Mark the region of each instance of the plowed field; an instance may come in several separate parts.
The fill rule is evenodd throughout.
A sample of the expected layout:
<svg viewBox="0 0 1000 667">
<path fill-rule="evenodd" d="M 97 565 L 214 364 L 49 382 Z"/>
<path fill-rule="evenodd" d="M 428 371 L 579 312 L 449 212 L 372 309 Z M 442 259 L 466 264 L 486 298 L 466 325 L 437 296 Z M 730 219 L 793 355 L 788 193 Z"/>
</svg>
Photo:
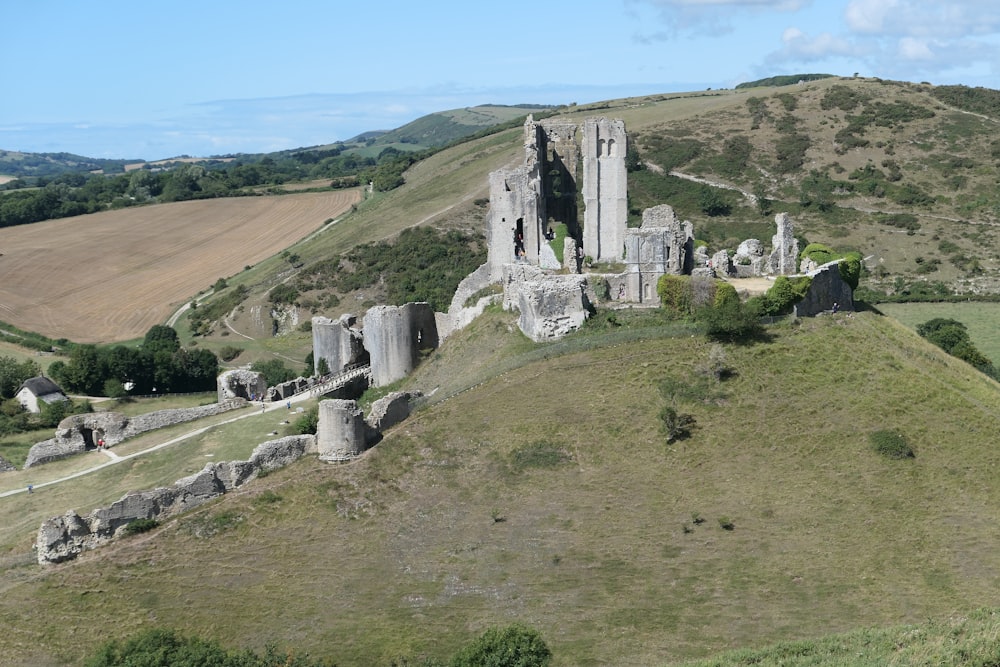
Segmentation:
<svg viewBox="0 0 1000 667">
<path fill-rule="evenodd" d="M 133 208 L 0 229 L 0 321 L 54 338 L 66 338 L 79 342 L 114 342 L 142 336 L 154 324 L 163 323 L 179 305 L 220 278 L 231 276 L 289 246 L 322 226 L 326 219 L 340 215 L 361 198 L 358 190 L 269 197 L 249 197 L 183 202 Z"/>
</svg>

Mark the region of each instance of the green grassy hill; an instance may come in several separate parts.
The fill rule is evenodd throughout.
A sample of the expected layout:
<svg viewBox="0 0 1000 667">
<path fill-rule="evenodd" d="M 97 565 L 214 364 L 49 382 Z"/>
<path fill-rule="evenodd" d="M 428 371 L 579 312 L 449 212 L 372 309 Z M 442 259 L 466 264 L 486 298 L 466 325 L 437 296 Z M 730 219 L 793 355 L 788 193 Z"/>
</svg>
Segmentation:
<svg viewBox="0 0 1000 667">
<path fill-rule="evenodd" d="M 452 339 L 405 384 L 434 392 L 427 406 L 352 465 L 330 466 L 309 458 L 149 534 L 101 549 L 66 565 L 40 571 L 27 563 L 5 568 L 2 581 L 0 653 L 33 664 L 74 663 L 105 638 L 160 624 L 206 635 L 232 646 L 261 646 L 270 640 L 351 666 L 448 655 L 486 626 L 520 620 L 541 630 L 561 665 L 663 664 L 737 648 L 962 615 L 993 603 L 999 563 L 995 510 L 1000 496 L 990 435 L 998 430 L 998 385 L 943 354 L 894 321 L 871 313 L 823 318 L 772 328 L 770 342 L 722 347 L 730 378 L 718 384 L 704 375 L 713 345 L 692 329 L 674 325 L 588 329 L 556 345 L 534 345 L 518 333 L 510 315 L 492 311 Z M 895 462 L 872 452 L 867 436 L 886 427 L 899 429 L 915 448 L 917 458 Z M 668 403 L 696 418 L 692 437 L 667 445 L 657 414 Z M 12 563 L 32 537 L 24 532 L 7 558 Z M 93 618 L 113 619 L 95 633 Z"/>
<path fill-rule="evenodd" d="M 895 320 L 868 312 L 774 326 L 766 343 L 721 346 L 731 377 L 718 383 L 705 375 L 715 346 L 691 326 L 659 322 L 655 314 L 596 321 L 560 343 L 537 346 L 521 336 L 511 315 L 490 311 L 428 358 L 406 385 L 429 393 L 426 406 L 357 462 L 336 467 L 309 458 L 159 529 L 44 571 L 34 566 L 30 547 L 39 519 L 74 508 L 83 513 L 131 489 L 169 483 L 212 459 L 243 457 L 274 426 L 268 419 L 105 472 L 81 484 L 0 501 L 0 654 L 15 664 L 77 664 L 102 641 L 158 624 L 208 636 L 231 646 L 261 647 L 270 641 L 349 665 L 390 664 L 448 655 L 487 626 L 520 621 L 539 629 L 562 665 L 666 665 L 739 649 L 708 664 L 975 664 L 996 636 L 991 614 L 1000 570 L 997 473 L 998 385 L 922 340 Z M 826 79 L 793 86 L 652 96 L 570 108 L 565 118 L 623 117 L 647 169 L 630 174 L 631 206 L 671 203 L 716 250 L 748 236 L 770 240 L 774 211 L 790 210 L 801 236 L 871 256 L 868 284 L 889 290 L 939 281 L 961 289 L 991 290 L 1000 272 L 995 255 L 993 120 L 945 106 L 928 86 L 871 80 Z M 415 225 L 480 231 L 489 172 L 522 158 L 521 130 L 514 128 L 451 147 L 410 167 L 403 187 L 370 197 L 347 217 L 291 249 L 304 269 Z M 729 214 L 708 216 L 699 205 L 703 185 L 667 175 L 670 169 L 773 198 L 771 213 L 733 194 Z M 246 312 L 299 269 L 277 256 L 228 280 L 251 288 Z M 917 451 L 912 460 L 887 460 L 871 450 L 869 434 L 897 428 Z M 304 357 L 310 335 L 301 332 L 247 343 L 260 356 Z M 691 437 L 667 445 L 658 414 L 668 405 L 696 419 Z M 315 314 L 359 313 L 378 293 L 360 289 Z M 906 184 L 932 196 L 932 201 L 900 199 Z M 206 347 L 234 343 L 220 331 L 197 342 Z M 800 167 L 784 172 L 782 163 L 805 145 Z"/>
</svg>

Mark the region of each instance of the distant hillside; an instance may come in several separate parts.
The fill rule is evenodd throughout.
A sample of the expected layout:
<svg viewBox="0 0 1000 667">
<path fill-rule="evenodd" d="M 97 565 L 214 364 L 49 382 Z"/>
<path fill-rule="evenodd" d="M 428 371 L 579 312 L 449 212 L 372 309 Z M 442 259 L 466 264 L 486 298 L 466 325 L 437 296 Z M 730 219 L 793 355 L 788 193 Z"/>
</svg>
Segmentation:
<svg viewBox="0 0 1000 667">
<path fill-rule="evenodd" d="M 374 145 L 382 147 L 392 145 L 416 150 L 444 145 L 469 136 L 487 128 L 521 118 L 528 114 L 549 111 L 556 107 L 543 105 L 521 105 L 515 106 L 493 105 L 483 105 L 432 113 L 417 119 L 394 130 L 380 134 L 374 141 Z"/>
<path fill-rule="evenodd" d="M 0 175 L 22 178 L 22 177 L 55 176 L 66 173 L 89 172 L 120 173 L 125 170 L 125 165 L 143 161 L 135 159 L 102 159 L 85 157 L 68 153 L 30 153 L 0 150 Z"/>
<path fill-rule="evenodd" d="M 796 74 L 794 75 L 782 75 L 770 77 L 748 82 L 741 83 L 736 86 L 737 89 L 770 86 L 774 87 L 779 86 L 784 86 L 826 78 L 830 78 L 834 76 L 830 74 Z"/>
</svg>

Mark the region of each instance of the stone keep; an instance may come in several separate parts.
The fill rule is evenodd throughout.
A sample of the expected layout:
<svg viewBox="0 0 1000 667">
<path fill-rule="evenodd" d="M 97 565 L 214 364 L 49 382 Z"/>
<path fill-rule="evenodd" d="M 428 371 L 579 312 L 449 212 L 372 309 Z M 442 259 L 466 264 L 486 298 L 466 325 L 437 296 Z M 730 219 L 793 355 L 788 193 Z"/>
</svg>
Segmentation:
<svg viewBox="0 0 1000 667">
<path fill-rule="evenodd" d="M 416 366 L 419 361 L 421 351 L 437 348 L 439 343 L 435 314 L 428 302 L 407 303 L 402 306 L 374 306 L 365 315 L 363 321 L 365 347 L 369 353 L 373 386 L 383 386 L 408 375 Z"/>
<path fill-rule="evenodd" d="M 316 443 L 320 460 L 329 461 L 337 461 L 348 460 L 357 456 L 365 451 L 368 441 L 368 428 L 362 411 L 354 400 L 329 399 L 320 401 L 317 430 Z"/>
<path fill-rule="evenodd" d="M 624 239 L 627 222 L 627 174 L 625 164 L 627 141 L 624 123 L 621 119 L 589 118 L 584 122 L 581 152 L 583 159 L 583 197 L 585 205 L 583 239 L 583 252 L 598 262 L 617 262 L 622 260 Z"/>
<path fill-rule="evenodd" d="M 693 228 L 690 222 L 681 222 L 669 205 L 661 205 L 644 210 L 642 225 L 639 229 L 627 229 L 625 234 L 627 286 L 627 299 L 640 303 L 658 301 L 656 289 L 659 278 L 666 274 L 681 274 L 690 273 L 693 267 Z"/>
<path fill-rule="evenodd" d="M 318 375 L 319 359 L 325 359 L 330 372 L 336 374 L 353 364 L 367 361 L 367 355 L 363 342 L 363 334 L 356 328 L 357 316 L 346 314 L 335 320 L 324 317 L 312 317 L 312 328 L 314 364 L 313 372 Z"/>
</svg>

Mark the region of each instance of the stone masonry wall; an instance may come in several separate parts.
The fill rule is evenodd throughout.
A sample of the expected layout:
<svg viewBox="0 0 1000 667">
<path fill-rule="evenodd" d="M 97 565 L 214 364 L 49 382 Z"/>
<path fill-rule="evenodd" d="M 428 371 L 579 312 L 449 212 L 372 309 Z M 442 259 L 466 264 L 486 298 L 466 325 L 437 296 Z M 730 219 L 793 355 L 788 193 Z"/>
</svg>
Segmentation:
<svg viewBox="0 0 1000 667">
<path fill-rule="evenodd" d="M 132 417 L 112 412 L 99 412 L 71 416 L 60 422 L 54 438 L 36 444 L 29 449 L 24 469 L 83 452 L 92 447 L 98 438 L 103 439 L 106 447 L 111 447 L 127 439 L 145 432 L 214 415 L 241 408 L 247 405 L 247 400 L 236 398 L 199 407 L 162 410 Z"/>
<path fill-rule="evenodd" d="M 108 507 L 95 509 L 84 518 L 72 510 L 63 515 L 50 518 L 41 524 L 36 539 L 37 558 L 40 565 L 51 564 L 73 559 L 84 551 L 96 548 L 121 535 L 130 522 L 140 519 L 161 520 L 194 508 L 245 484 L 262 472 L 268 472 L 285 466 L 306 454 L 316 452 L 315 435 L 296 435 L 266 442 L 255 448 L 249 460 L 209 463 L 199 472 L 179 480 L 171 486 L 138 492 L 130 492 Z"/>
</svg>

